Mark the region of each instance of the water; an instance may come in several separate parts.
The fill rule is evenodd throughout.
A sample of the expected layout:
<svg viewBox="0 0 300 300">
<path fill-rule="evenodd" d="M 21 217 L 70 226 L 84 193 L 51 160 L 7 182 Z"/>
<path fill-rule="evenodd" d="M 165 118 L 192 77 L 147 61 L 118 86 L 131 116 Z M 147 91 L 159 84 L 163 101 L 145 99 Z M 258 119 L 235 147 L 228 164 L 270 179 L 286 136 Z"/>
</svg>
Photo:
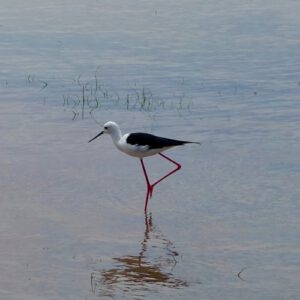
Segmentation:
<svg viewBox="0 0 300 300">
<path fill-rule="evenodd" d="M 299 2 L 293 1 L 203 1 L 147 1 L 29 1 L 2 1 L 0 15 L 0 116 L 1 145 L 0 274 L 0 299 L 211 299 L 298 299 L 300 267 L 299 218 L 300 141 L 299 136 L 300 111 L 299 98 Z M 166 136 L 202 141 L 202 145 L 189 145 L 169 152 L 170 156 L 183 164 L 182 170 L 156 188 L 150 202 L 148 216 L 143 214 L 145 186 L 139 162 L 118 152 L 107 136 L 90 144 L 86 142 L 100 130 L 99 125 L 110 119 L 118 122 L 125 131 L 143 130 Z M 157 157 L 146 159 L 151 178 L 155 179 L 171 166 Z"/>
</svg>

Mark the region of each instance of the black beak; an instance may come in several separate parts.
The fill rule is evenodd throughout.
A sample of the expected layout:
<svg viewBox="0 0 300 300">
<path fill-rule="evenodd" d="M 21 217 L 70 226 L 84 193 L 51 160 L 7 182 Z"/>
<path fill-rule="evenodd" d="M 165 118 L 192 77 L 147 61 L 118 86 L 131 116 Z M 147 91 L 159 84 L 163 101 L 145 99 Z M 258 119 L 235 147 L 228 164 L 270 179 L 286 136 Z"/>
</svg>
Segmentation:
<svg viewBox="0 0 300 300">
<path fill-rule="evenodd" d="M 100 132 L 100 133 L 95 136 L 95 137 L 88 141 L 89 144 L 91 142 L 100 136 L 105 132 L 103 131 Z"/>
</svg>

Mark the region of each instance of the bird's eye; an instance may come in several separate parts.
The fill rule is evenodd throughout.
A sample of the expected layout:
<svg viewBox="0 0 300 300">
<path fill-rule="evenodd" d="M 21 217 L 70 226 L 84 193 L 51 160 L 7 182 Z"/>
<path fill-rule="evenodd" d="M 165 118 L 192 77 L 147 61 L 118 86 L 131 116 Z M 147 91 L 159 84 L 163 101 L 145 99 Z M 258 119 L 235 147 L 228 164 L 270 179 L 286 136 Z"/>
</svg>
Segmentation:
<svg viewBox="0 0 300 300">
<path fill-rule="evenodd" d="M 106 126 L 103 128 L 106 130 L 109 128 Z"/>
</svg>

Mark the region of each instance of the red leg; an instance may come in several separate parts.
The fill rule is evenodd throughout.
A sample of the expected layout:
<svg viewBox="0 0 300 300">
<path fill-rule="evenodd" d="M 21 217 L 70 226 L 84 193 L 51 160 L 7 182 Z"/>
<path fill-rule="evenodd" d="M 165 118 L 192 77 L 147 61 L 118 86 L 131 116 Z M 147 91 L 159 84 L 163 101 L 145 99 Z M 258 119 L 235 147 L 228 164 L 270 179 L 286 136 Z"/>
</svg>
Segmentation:
<svg viewBox="0 0 300 300">
<path fill-rule="evenodd" d="M 147 208 L 149 197 L 151 198 L 152 197 L 153 187 L 150 183 L 146 170 L 142 157 L 140 160 L 144 174 L 146 180 L 147 186 L 147 192 L 145 202 L 144 210 L 146 213 L 147 209 Z"/>
<path fill-rule="evenodd" d="M 148 201 L 152 196 L 154 186 L 156 185 L 171 175 L 177 171 L 181 168 L 181 165 L 175 161 L 165 155 L 161 153 L 158 154 L 162 156 L 162 157 L 166 159 L 172 163 L 176 165 L 176 168 L 171 171 L 156 181 L 152 184 L 151 185 L 146 171 L 146 169 L 143 160 L 144 159 L 140 159 L 143 170 L 147 185 L 147 191 L 144 210 L 146 213 L 147 209 Z"/>
<path fill-rule="evenodd" d="M 161 182 L 163 180 L 177 171 L 181 168 L 181 165 L 177 162 L 173 160 L 165 155 L 161 153 L 158 154 L 160 155 L 169 161 L 176 165 L 176 168 L 171 171 L 158 180 L 152 185 L 153 187 L 157 184 Z"/>
</svg>

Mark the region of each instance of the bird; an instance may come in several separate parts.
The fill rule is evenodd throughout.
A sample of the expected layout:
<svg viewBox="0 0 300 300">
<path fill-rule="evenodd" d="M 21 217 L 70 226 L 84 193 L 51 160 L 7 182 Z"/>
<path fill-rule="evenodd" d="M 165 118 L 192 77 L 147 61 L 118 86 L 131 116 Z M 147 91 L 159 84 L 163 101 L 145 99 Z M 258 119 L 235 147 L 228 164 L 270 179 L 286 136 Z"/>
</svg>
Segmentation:
<svg viewBox="0 0 300 300">
<path fill-rule="evenodd" d="M 134 157 L 139 158 L 143 171 L 147 186 L 147 191 L 145 201 L 144 209 L 145 213 L 147 212 L 148 202 L 149 199 L 152 198 L 153 190 L 156 185 L 168 177 L 181 169 L 181 164 L 172 159 L 164 154 L 162 152 L 174 147 L 192 143 L 197 144 L 201 144 L 200 142 L 196 142 L 167 138 L 154 135 L 149 133 L 141 132 L 127 133 L 123 135 L 119 126 L 116 122 L 112 121 L 108 121 L 103 125 L 103 130 L 94 137 L 88 141 L 88 143 L 92 142 L 103 134 L 108 134 L 110 135 L 115 146 L 121 151 L 129 155 Z M 150 156 L 157 155 L 157 154 L 164 158 L 170 162 L 175 165 L 175 168 L 168 173 L 157 180 L 153 183 L 150 182 L 143 159 Z"/>
</svg>

